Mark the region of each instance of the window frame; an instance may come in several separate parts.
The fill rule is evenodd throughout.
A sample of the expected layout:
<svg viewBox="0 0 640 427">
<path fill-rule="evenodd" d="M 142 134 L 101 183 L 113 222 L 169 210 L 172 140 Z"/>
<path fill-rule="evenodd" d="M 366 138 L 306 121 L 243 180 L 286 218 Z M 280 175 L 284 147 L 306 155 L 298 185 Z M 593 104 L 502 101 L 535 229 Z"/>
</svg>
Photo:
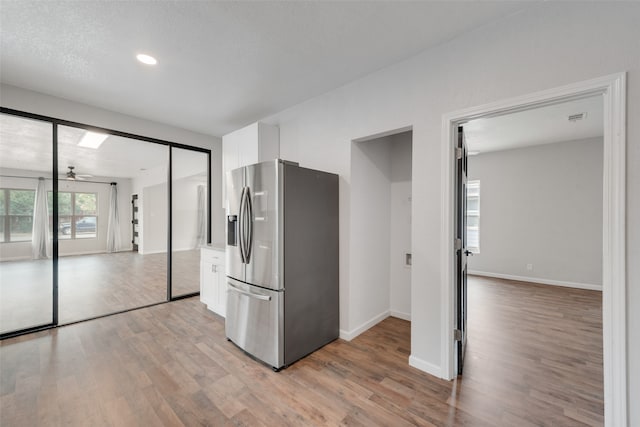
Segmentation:
<svg viewBox="0 0 640 427">
<path fill-rule="evenodd" d="M 466 193 L 466 201 L 465 222 L 467 238 L 467 250 L 474 254 L 480 254 L 480 250 L 481 214 L 480 204 L 481 198 L 481 188 L 480 179 L 475 180 L 471 180 L 467 182 Z M 477 246 L 470 246 L 468 237 L 470 229 L 475 229 L 477 236 Z M 469 210 L 469 199 L 471 198 L 477 199 L 477 209 L 473 210 Z M 477 218 L 477 226 L 471 227 L 468 221 L 469 217 Z M 477 195 L 469 195 L 469 188 L 477 188 Z"/>
<path fill-rule="evenodd" d="M 98 192 L 94 191 L 58 191 L 58 200 L 62 194 L 70 194 L 71 213 L 69 214 L 58 212 L 58 223 L 56 228 L 58 232 L 58 240 L 89 240 L 98 238 L 99 216 L 98 212 L 99 202 Z M 96 207 L 95 214 L 80 214 L 76 212 L 76 194 L 91 194 L 95 196 L 95 203 Z M 92 237 L 77 237 L 77 222 L 84 218 L 95 218 L 95 235 Z M 70 233 L 67 235 L 60 231 L 61 218 L 70 218 Z M 49 213 L 50 229 L 50 233 L 53 233 L 53 214 Z M 52 199 L 53 197 L 53 191 L 48 191 L 47 195 L 51 194 Z"/>
<path fill-rule="evenodd" d="M 11 218 L 16 217 L 23 217 L 30 218 L 33 222 L 33 213 L 34 205 L 32 208 L 32 212 L 30 215 L 24 214 L 13 214 L 10 212 L 11 198 L 11 191 L 24 191 L 33 193 L 34 204 L 35 202 L 35 190 L 31 189 L 8 187 L 1 187 L 0 191 L 4 193 L 4 214 L 0 215 L 3 219 L 3 237 L 0 244 L 7 243 L 14 243 L 31 242 L 33 238 L 33 233 L 31 232 L 28 240 L 11 240 Z"/>
</svg>

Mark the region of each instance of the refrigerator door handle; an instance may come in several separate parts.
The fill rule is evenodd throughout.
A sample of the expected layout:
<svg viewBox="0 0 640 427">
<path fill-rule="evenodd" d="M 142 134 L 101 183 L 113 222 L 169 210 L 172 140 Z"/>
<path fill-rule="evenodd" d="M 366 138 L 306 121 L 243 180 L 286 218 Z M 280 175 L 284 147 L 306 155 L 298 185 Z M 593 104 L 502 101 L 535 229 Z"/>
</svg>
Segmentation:
<svg viewBox="0 0 640 427">
<path fill-rule="evenodd" d="M 245 201 L 246 187 L 243 187 L 240 199 L 239 213 L 238 228 L 238 240 L 239 244 L 238 244 L 240 252 L 241 262 L 245 264 L 247 263 L 246 261 L 244 245 L 245 223 L 245 214 L 244 209 Z"/>
<path fill-rule="evenodd" d="M 271 296 L 258 294 L 253 293 L 249 291 L 246 291 L 237 287 L 232 283 L 228 281 L 229 291 L 233 291 L 253 298 L 265 301 L 269 301 L 271 300 Z"/>
<path fill-rule="evenodd" d="M 245 250 L 245 256 L 247 265 L 250 261 L 253 243 L 253 210 L 251 198 L 250 188 L 247 186 L 246 198 L 245 202 L 246 206 L 246 210 L 247 232 Z"/>
</svg>

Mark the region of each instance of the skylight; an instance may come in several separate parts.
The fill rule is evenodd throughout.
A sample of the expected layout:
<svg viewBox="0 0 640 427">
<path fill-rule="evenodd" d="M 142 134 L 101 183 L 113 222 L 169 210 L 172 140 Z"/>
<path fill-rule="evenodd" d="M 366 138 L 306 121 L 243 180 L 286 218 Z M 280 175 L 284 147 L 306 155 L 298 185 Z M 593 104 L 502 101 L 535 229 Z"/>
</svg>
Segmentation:
<svg viewBox="0 0 640 427">
<path fill-rule="evenodd" d="M 89 131 L 87 131 L 81 140 L 78 144 L 78 146 L 90 148 L 95 149 L 99 148 L 101 144 L 105 141 L 108 136 L 107 134 L 98 133 Z"/>
</svg>

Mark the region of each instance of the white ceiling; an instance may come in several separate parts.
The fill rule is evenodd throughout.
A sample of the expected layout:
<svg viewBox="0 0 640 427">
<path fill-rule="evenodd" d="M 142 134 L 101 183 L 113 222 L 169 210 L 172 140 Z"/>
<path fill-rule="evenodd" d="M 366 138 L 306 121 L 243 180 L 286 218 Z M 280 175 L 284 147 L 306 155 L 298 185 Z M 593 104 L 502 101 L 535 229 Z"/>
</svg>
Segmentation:
<svg viewBox="0 0 640 427">
<path fill-rule="evenodd" d="M 111 135 L 96 149 L 81 147 L 77 145 L 85 134 L 86 130 L 65 126 L 58 126 L 58 169 L 61 175 L 67 172 L 69 166 L 74 166 L 77 175 L 90 174 L 97 180 L 101 177 L 120 178 L 133 178 L 151 174 L 158 174 L 161 180 L 168 172 L 169 153 L 167 146 Z M 52 168 L 52 130 L 50 124 L 42 122 L 4 114 L 0 114 L 0 174 L 7 174 L 6 169 L 40 172 L 48 176 Z M 178 178 L 206 173 L 207 167 L 207 158 L 205 153 L 181 149 L 174 149 L 172 176 Z"/>
<path fill-rule="evenodd" d="M 438 1 L 407 2 L 385 1 L 354 2 L 298 1 L 283 2 L 161 1 L 0 1 L 0 80 L 4 83 L 208 134 L 221 135 L 354 80 L 491 22 L 502 19 L 536 3 L 528 1 L 500 1 L 464 2 Z M 156 67 L 144 66 L 133 59 L 138 52 L 153 54 L 160 61 Z"/>
<path fill-rule="evenodd" d="M 603 137 L 604 123 L 603 100 L 601 96 L 594 96 L 589 98 L 581 99 L 484 119 L 475 119 L 463 125 L 468 151 L 482 153 L 545 144 L 598 137 Z M 572 122 L 568 120 L 569 116 L 579 113 L 587 113 L 583 120 Z"/>
</svg>

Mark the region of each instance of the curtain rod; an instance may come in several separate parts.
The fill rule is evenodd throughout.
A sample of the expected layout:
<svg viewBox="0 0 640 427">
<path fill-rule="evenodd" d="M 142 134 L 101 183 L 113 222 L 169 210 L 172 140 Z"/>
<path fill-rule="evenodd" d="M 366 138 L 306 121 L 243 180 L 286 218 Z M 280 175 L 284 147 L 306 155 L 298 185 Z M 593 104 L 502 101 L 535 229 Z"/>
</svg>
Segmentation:
<svg viewBox="0 0 640 427">
<path fill-rule="evenodd" d="M 93 183 L 100 184 L 117 185 L 117 183 L 115 182 L 94 181 L 88 180 L 72 180 L 62 179 L 58 178 L 58 181 L 67 181 L 83 183 Z M 14 178 L 35 179 L 39 179 L 43 177 L 29 176 L 22 176 L 4 175 L 0 175 L 0 177 L 7 178 Z M 47 180 L 52 180 L 52 178 L 43 178 Z"/>
</svg>

